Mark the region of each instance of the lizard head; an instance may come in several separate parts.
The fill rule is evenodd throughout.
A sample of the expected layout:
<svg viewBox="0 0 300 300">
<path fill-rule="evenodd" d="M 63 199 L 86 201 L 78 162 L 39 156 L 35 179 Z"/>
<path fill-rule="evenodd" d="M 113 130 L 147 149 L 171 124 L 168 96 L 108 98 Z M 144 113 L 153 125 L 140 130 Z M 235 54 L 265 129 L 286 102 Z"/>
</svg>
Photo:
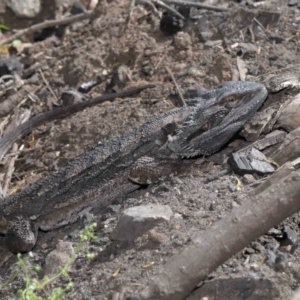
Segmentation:
<svg viewBox="0 0 300 300">
<path fill-rule="evenodd" d="M 252 82 L 246 82 L 232 81 L 224 83 L 213 90 L 201 93 L 199 98 L 192 100 L 195 104 L 190 117 L 181 129 L 179 134 L 175 136 L 170 140 L 168 145 L 171 150 L 178 155 L 186 157 L 190 157 L 200 155 L 210 155 L 218 150 L 232 138 L 255 113 L 263 103 L 267 96 L 267 91 L 263 84 Z"/>
</svg>

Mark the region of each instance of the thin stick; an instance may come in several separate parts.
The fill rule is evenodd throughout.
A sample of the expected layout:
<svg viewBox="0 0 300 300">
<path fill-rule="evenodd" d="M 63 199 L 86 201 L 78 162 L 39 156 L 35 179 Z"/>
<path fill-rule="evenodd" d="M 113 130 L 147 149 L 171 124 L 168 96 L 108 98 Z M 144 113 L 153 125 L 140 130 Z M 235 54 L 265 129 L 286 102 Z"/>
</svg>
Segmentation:
<svg viewBox="0 0 300 300">
<path fill-rule="evenodd" d="M 185 299 L 190 292 L 213 271 L 232 256 L 246 247 L 249 243 L 269 231 L 268 230 L 300 210 L 300 170 L 292 172 L 283 179 L 274 180 L 272 185 L 256 196 L 251 197 L 240 206 L 233 209 L 231 213 L 198 236 L 194 238 L 192 242 L 178 253 L 170 258 L 168 262 L 164 265 L 159 273 L 149 278 L 148 285 L 142 288 L 141 295 L 143 300 L 151 298 L 169 300 L 178 300 Z"/>
<path fill-rule="evenodd" d="M 177 11 L 166 4 L 163 1 L 159 0 L 152 0 L 156 5 L 161 7 L 167 10 L 172 14 L 178 17 L 183 20 L 185 20 L 185 17 L 182 15 Z"/>
<path fill-rule="evenodd" d="M 264 27 L 261 23 L 262 22 L 260 22 L 255 18 L 253 18 L 253 21 L 257 23 L 261 28 L 264 32 L 266 34 L 267 34 L 266 29 Z"/>
<path fill-rule="evenodd" d="M 173 74 L 170 69 L 167 66 L 165 67 L 167 71 L 171 77 L 177 90 L 179 97 L 179 98 L 181 101 L 181 106 L 186 106 L 185 100 L 184 99 L 181 93 L 178 85 Z"/>
<path fill-rule="evenodd" d="M 4 196 L 8 195 L 7 194 L 8 189 L 11 181 L 12 175 L 15 169 L 14 167 L 16 159 L 17 159 L 18 155 L 14 155 L 14 156 L 10 158 L 8 165 L 8 169 L 5 178 L 3 189 L 2 191 Z M 17 152 L 18 150 L 18 146 L 15 142 L 13 145 L 13 149 L 12 150 L 13 152 Z"/>
<path fill-rule="evenodd" d="M 129 11 L 128 18 L 128 22 L 126 23 L 130 24 L 131 20 L 131 17 L 136 4 L 136 0 L 131 0 L 130 2 Z"/>
<path fill-rule="evenodd" d="M 24 29 L 20 30 L 14 34 L 7 38 L 1 41 L 0 40 L 0 45 L 8 44 L 12 42 L 12 41 L 21 37 L 24 35 L 31 34 L 36 31 L 51 27 L 68 24 L 86 19 L 90 17 L 92 12 L 93 11 L 88 11 L 83 13 L 60 20 L 47 20 L 41 23 L 36 24 Z"/>
<path fill-rule="evenodd" d="M 149 0 L 137 0 L 137 3 L 144 5 L 148 5 L 151 9 L 155 16 L 159 18 L 160 20 L 162 16 L 162 13 L 159 11 L 157 9 L 153 3 Z"/>
<path fill-rule="evenodd" d="M 191 7 L 201 8 L 209 10 L 220 11 L 229 11 L 229 9 L 224 7 L 220 7 L 209 5 L 207 5 L 195 2 L 191 2 L 178 0 L 164 0 L 164 2 L 170 4 L 181 5 Z"/>
<path fill-rule="evenodd" d="M 50 91 L 54 97 L 56 101 L 57 104 L 58 102 L 58 98 L 51 87 L 49 83 L 44 76 L 44 75 L 41 69 L 39 69 L 39 73 L 41 74 L 42 78 L 48 89 Z"/>
<path fill-rule="evenodd" d="M 166 55 L 167 54 L 164 54 L 156 65 L 155 64 L 154 70 L 158 70 L 157 69 L 163 61 L 165 59 Z"/>
</svg>

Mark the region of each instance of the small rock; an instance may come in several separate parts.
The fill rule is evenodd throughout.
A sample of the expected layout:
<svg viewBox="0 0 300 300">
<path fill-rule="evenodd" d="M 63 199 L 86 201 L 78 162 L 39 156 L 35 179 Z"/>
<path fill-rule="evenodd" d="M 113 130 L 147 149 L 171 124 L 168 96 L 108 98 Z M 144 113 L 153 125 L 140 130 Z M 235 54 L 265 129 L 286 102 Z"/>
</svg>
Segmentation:
<svg viewBox="0 0 300 300">
<path fill-rule="evenodd" d="M 233 192 L 237 191 L 237 188 L 235 184 L 231 182 L 230 182 L 228 186 L 229 191 Z"/>
<path fill-rule="evenodd" d="M 44 244 L 41 244 L 41 248 L 44 250 L 48 248 L 50 246 L 46 243 L 42 243 Z"/>
<path fill-rule="evenodd" d="M 85 96 L 78 92 L 73 90 L 69 90 L 62 93 L 61 99 L 62 99 L 63 106 L 68 106 L 77 103 L 82 102 L 85 97 Z"/>
<path fill-rule="evenodd" d="M 293 245 L 297 243 L 298 236 L 297 236 L 296 232 L 292 230 L 289 226 L 284 226 L 283 231 L 283 240 L 281 245 Z"/>
<path fill-rule="evenodd" d="M 165 241 L 167 240 L 167 236 L 154 230 L 150 230 L 148 233 L 148 240 L 155 243 L 161 244 Z"/>
<path fill-rule="evenodd" d="M 280 231 L 276 229 L 272 229 L 268 231 L 268 234 L 272 236 L 280 243 L 280 247 L 282 251 L 288 252 L 292 254 L 294 253 L 298 246 L 298 237 L 297 233 L 288 226 L 284 226 L 282 230 L 283 231 Z"/>
<path fill-rule="evenodd" d="M 283 128 L 289 132 L 299 127 L 300 125 L 299 114 L 300 102 L 300 98 L 299 94 L 296 95 L 291 97 L 291 99 L 284 105 L 277 121 L 277 122 L 281 128 Z"/>
<path fill-rule="evenodd" d="M 23 68 L 22 64 L 20 62 L 17 57 L 13 56 L 12 57 L 6 58 L 0 58 L 0 77 L 4 76 L 5 75 L 11 75 L 15 73 L 21 75 Z"/>
<path fill-rule="evenodd" d="M 11 8 L 12 11 L 19 17 L 32 18 L 36 16 L 37 16 L 41 9 L 41 1 L 39 0 L 13 0 L 9 1 L 6 1 L 6 5 Z"/>
<path fill-rule="evenodd" d="M 274 270 L 278 272 L 284 272 L 287 266 L 287 260 L 285 255 L 284 254 L 280 254 L 276 256 L 275 262 L 272 267 L 273 267 Z"/>
<path fill-rule="evenodd" d="M 70 12 L 73 16 L 74 15 L 82 13 L 85 13 L 87 10 L 85 6 L 81 2 L 77 1 L 75 2 L 74 2 L 71 8 Z"/>
<path fill-rule="evenodd" d="M 208 30 L 206 31 L 201 31 L 201 28 L 199 28 L 199 37 L 200 41 L 205 43 L 206 42 L 212 39 L 213 35 L 213 32 Z"/>
<path fill-rule="evenodd" d="M 277 43 L 275 44 L 279 44 L 285 41 L 285 39 L 283 37 L 275 35 L 268 35 L 270 41 L 273 41 Z"/>
<path fill-rule="evenodd" d="M 237 152 L 230 155 L 228 161 L 228 165 L 229 163 L 235 172 L 241 175 L 248 174 L 255 174 L 264 175 L 273 173 L 276 169 L 269 161 L 265 155 L 254 147 L 250 147 Z"/>
<path fill-rule="evenodd" d="M 248 247 L 244 249 L 244 252 L 247 254 L 254 254 L 255 252 L 256 251 L 252 248 Z"/>
<path fill-rule="evenodd" d="M 280 242 L 280 246 L 282 250 L 284 249 L 285 251 L 290 253 L 293 254 L 297 248 L 298 246 L 298 242 L 297 244 L 298 237 L 296 232 L 292 230 L 289 226 L 284 226 L 282 233 L 283 233 L 283 237 L 281 241 Z"/>
<path fill-rule="evenodd" d="M 122 205 L 116 204 L 118 205 L 110 205 L 107 207 L 107 211 L 114 214 L 118 214 L 120 210 L 121 206 Z"/>
<path fill-rule="evenodd" d="M 91 80 L 91 81 L 86 82 L 81 84 L 78 89 L 79 92 L 83 93 L 87 93 L 94 87 L 98 85 L 98 82 L 96 81 Z"/>
<path fill-rule="evenodd" d="M 151 191 L 152 194 L 161 194 L 169 191 L 170 189 L 166 183 L 163 182 L 159 184 L 158 185 L 153 187 Z"/>
<path fill-rule="evenodd" d="M 298 0 L 289 0 L 288 2 L 288 6 L 294 6 L 298 4 Z"/>
<path fill-rule="evenodd" d="M 174 230 L 180 230 L 181 226 L 177 224 L 173 226 L 173 228 Z M 174 217 L 176 217 L 175 215 Z M 181 216 L 180 217 L 182 218 Z M 175 214 L 176 215 L 176 214 Z M 178 214 L 177 215 L 178 215 Z"/>
<path fill-rule="evenodd" d="M 274 251 L 270 250 L 268 250 L 267 253 L 267 258 L 270 264 L 273 265 L 275 263 L 276 259 L 276 255 Z"/>
<path fill-rule="evenodd" d="M 281 231 L 275 228 L 271 228 L 268 232 L 269 235 L 274 236 L 278 236 L 282 234 Z"/>
<path fill-rule="evenodd" d="M 45 276 L 52 276 L 60 272 L 63 267 L 65 266 L 69 259 L 70 259 L 75 255 L 75 251 L 72 245 L 73 244 L 69 242 L 59 241 L 57 245 L 56 244 L 56 249 L 50 252 L 47 256 L 45 262 Z"/>
<path fill-rule="evenodd" d="M 274 54 L 272 55 L 271 55 L 268 57 L 270 61 L 276 61 L 279 57 L 279 56 Z"/>
<path fill-rule="evenodd" d="M 168 222 L 173 215 L 173 213 L 170 207 L 161 205 L 150 204 L 148 205 L 143 205 L 130 208 L 126 209 L 121 216 L 116 226 L 110 236 L 111 240 L 124 241 L 132 241 L 145 233 L 150 230 L 158 224 L 162 222 Z"/>
<path fill-rule="evenodd" d="M 243 54 L 247 53 L 254 54 L 252 53 L 257 53 L 258 49 L 256 45 L 251 43 L 246 43 L 240 42 L 238 45 L 238 49 L 242 49 L 243 53 Z"/>
<path fill-rule="evenodd" d="M 251 184 L 255 182 L 256 181 L 253 175 L 249 174 L 245 174 L 243 177 L 243 179 L 242 179 L 245 184 Z"/>
<path fill-rule="evenodd" d="M 206 42 L 205 41 L 205 46 L 210 47 L 214 47 L 221 46 L 223 42 L 222 40 L 210 40 Z"/>
<path fill-rule="evenodd" d="M 181 50 L 186 50 L 191 47 L 192 42 L 191 38 L 189 34 L 185 32 L 178 32 L 174 37 L 174 45 L 176 49 Z"/>
</svg>

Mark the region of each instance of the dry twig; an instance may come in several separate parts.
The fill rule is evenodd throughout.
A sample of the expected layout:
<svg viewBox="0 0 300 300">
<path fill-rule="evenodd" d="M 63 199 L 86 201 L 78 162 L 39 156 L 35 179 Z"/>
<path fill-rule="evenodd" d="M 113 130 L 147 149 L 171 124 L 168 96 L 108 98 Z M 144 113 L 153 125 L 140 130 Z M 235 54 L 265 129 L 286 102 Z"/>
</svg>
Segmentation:
<svg viewBox="0 0 300 300">
<path fill-rule="evenodd" d="M 184 99 L 181 93 L 178 85 L 173 74 L 170 69 L 166 66 L 166 69 L 169 74 L 171 77 L 177 90 L 181 103 L 182 106 L 186 106 L 186 104 Z"/>
<path fill-rule="evenodd" d="M 288 217 L 300 210 L 300 170 L 292 171 L 284 178 L 277 178 L 274 172 L 274 180 L 272 185 L 264 190 L 260 194 L 251 197 L 239 207 L 235 208 L 229 215 L 201 234 L 188 246 L 183 249 L 179 254 L 173 256 L 163 267 L 160 273 L 150 278 L 148 286 L 142 290 L 141 295 L 142 299 L 154 298 L 168 300 L 182 300 L 202 281 L 213 271 L 232 256 L 243 249 L 252 241 L 264 234 L 270 229 Z"/>
<path fill-rule="evenodd" d="M 21 37 L 24 35 L 31 34 L 36 31 L 51 27 L 62 25 L 64 25 L 83 20 L 89 18 L 91 15 L 91 11 L 87 11 L 87 12 L 76 15 L 60 20 L 47 20 L 41 23 L 36 24 L 24 29 L 20 30 L 14 34 L 7 38 L 1 41 L 0 40 L 0 45 L 8 44 L 12 42 L 12 41 Z"/>
<path fill-rule="evenodd" d="M 5 178 L 3 188 L 2 190 L 3 196 L 7 196 L 7 193 L 8 189 L 11 179 L 13 172 L 14 174 L 15 166 L 15 162 L 18 157 L 18 155 L 13 155 L 9 160 L 7 172 L 6 171 Z M 18 150 L 18 146 L 15 142 L 12 149 L 13 152 L 17 152 Z"/>
<path fill-rule="evenodd" d="M 54 97 L 57 104 L 58 102 L 58 98 L 51 87 L 49 83 L 46 79 L 41 69 L 39 69 L 39 73 L 40 73 L 42 78 L 48 89 L 52 94 Z"/>
<path fill-rule="evenodd" d="M 162 15 L 163 14 L 159 11 L 157 9 L 153 3 L 149 0 L 137 0 L 137 3 L 144 5 L 146 4 L 147 5 L 150 7 L 153 13 L 157 18 L 161 19 Z"/>
<path fill-rule="evenodd" d="M 8 189 L 11 181 L 12 175 L 14 171 L 14 167 L 16 159 L 17 159 L 18 155 L 14 155 L 14 156 L 10 158 L 8 165 L 8 169 L 6 173 L 6 174 L 2 191 L 4 197 L 5 195 L 6 197 Z M 18 146 L 15 142 L 12 150 L 14 153 L 18 151 Z"/>
<path fill-rule="evenodd" d="M 165 9 L 171 13 L 172 14 L 178 17 L 183 20 L 185 20 L 185 17 L 182 15 L 177 11 L 163 2 L 164 1 L 158 0 L 152 0 L 156 5 L 161 7 Z"/>
<path fill-rule="evenodd" d="M 219 7 L 211 5 L 207 5 L 196 2 L 192 2 L 179 0 L 164 0 L 165 3 L 177 5 L 181 5 L 189 7 L 193 7 L 205 9 L 209 10 L 220 11 L 229 11 L 229 9 L 224 7 Z"/>
<path fill-rule="evenodd" d="M 257 22 L 257 26 L 258 24 L 267 36 L 266 28 L 265 30 L 264 26 L 260 23 L 262 22 L 260 22 L 255 18 L 253 18 L 253 20 L 256 24 Z"/>
<path fill-rule="evenodd" d="M 247 69 L 246 69 L 244 61 L 239 57 L 236 58 L 236 59 L 238 71 L 239 71 L 239 77 L 241 81 L 245 81 L 246 79 L 246 75 Z"/>
</svg>

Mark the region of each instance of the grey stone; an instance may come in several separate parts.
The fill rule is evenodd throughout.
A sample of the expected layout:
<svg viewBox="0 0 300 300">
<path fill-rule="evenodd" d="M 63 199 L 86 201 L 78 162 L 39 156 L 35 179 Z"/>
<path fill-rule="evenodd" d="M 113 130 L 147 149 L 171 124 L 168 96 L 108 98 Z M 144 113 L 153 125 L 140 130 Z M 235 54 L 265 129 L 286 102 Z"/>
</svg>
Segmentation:
<svg viewBox="0 0 300 300">
<path fill-rule="evenodd" d="M 167 206 L 152 204 L 147 205 L 143 205 L 130 208 L 126 209 L 121 216 L 116 226 L 110 236 L 111 240 L 124 241 L 133 241 L 138 237 L 142 235 L 153 228 L 158 224 L 162 222 L 168 222 L 173 215 L 171 208 Z"/>
<path fill-rule="evenodd" d="M 277 169 L 269 162 L 270 160 L 261 152 L 253 147 L 248 147 L 250 148 L 243 149 L 235 153 L 233 153 L 229 156 L 228 163 L 232 166 L 233 171 L 241 175 L 249 174 L 253 174 L 264 175 L 273 173 Z"/>
<path fill-rule="evenodd" d="M 288 6 L 293 6 L 298 5 L 298 0 L 289 0 L 288 2 Z"/>
<path fill-rule="evenodd" d="M 7 0 L 6 4 L 7 4 L 8 8 L 9 6 L 17 16 L 22 17 L 32 18 L 38 15 L 41 9 L 41 4 L 40 0 Z"/>
<path fill-rule="evenodd" d="M 256 181 L 253 175 L 249 174 L 245 174 L 243 177 L 243 182 L 247 184 L 251 184 L 255 182 Z"/>
<path fill-rule="evenodd" d="M 23 70 L 23 67 L 18 58 L 14 56 L 6 58 L 5 57 L 1 58 L 0 59 L 0 75 L 1 77 L 5 75 L 12 75 L 16 73 L 16 74 L 21 75 Z"/>
<path fill-rule="evenodd" d="M 60 272 L 63 267 L 67 264 L 68 260 L 75 256 L 75 251 L 72 245 L 73 244 L 69 242 L 59 241 L 57 245 L 55 250 L 51 251 L 47 256 L 45 262 L 45 276 L 49 277 L 54 275 Z"/>
</svg>

